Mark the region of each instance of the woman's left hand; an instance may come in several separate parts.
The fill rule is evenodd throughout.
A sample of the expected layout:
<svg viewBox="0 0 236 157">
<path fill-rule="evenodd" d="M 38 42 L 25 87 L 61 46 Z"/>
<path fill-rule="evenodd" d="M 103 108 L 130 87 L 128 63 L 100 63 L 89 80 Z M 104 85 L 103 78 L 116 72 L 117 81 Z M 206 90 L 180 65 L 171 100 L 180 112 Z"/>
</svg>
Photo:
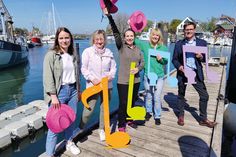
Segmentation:
<svg viewBox="0 0 236 157">
<path fill-rule="evenodd" d="M 139 69 L 137 68 L 133 68 L 135 69 L 131 69 L 130 72 L 131 74 L 135 74 L 139 72 Z"/>
</svg>

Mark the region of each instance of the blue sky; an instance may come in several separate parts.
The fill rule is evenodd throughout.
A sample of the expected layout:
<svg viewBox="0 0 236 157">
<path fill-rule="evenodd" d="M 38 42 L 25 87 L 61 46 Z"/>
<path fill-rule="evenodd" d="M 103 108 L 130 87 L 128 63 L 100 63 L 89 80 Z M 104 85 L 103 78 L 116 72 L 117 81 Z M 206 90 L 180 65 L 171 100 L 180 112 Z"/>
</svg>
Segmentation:
<svg viewBox="0 0 236 157">
<path fill-rule="evenodd" d="M 163 21 L 170 22 L 171 20 L 176 18 L 181 19 L 185 19 L 186 16 L 189 16 L 197 20 L 204 21 L 208 21 L 212 17 L 220 17 L 222 13 L 230 16 L 236 18 L 236 0 L 119 0 L 116 4 L 119 9 L 118 12 L 123 13 L 130 15 L 137 10 L 141 10 L 146 16 L 150 20 Z M 104 19 L 102 23 L 101 20 L 102 14 L 99 3 L 99 0 L 53 0 L 56 10 L 57 17 L 61 19 L 57 18 L 57 22 L 60 21 L 62 25 L 67 27 L 74 33 L 90 33 L 98 29 L 105 29 L 109 21 Z M 46 31 L 46 26 L 49 26 L 46 22 L 48 18 L 48 13 L 51 9 L 52 0 L 3 0 L 10 13 L 13 17 L 15 27 L 19 27 L 23 28 L 32 29 L 32 26 L 35 26 L 39 28 L 44 32 Z"/>
</svg>

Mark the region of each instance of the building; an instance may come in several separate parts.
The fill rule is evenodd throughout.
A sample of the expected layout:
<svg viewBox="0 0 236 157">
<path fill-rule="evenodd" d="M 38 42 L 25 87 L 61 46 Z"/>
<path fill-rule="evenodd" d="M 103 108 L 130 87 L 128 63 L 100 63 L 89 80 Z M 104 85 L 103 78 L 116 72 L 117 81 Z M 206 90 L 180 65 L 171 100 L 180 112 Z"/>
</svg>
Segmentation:
<svg viewBox="0 0 236 157">
<path fill-rule="evenodd" d="M 177 39 L 179 39 L 183 38 L 183 28 L 184 24 L 188 22 L 192 22 L 196 23 L 196 35 L 198 36 L 202 36 L 203 31 L 201 27 L 200 26 L 197 21 L 196 22 L 193 18 L 189 17 L 187 17 L 177 26 L 176 31 Z"/>
<path fill-rule="evenodd" d="M 218 37 L 228 37 L 232 38 L 233 34 L 234 27 L 236 24 L 236 23 L 235 19 L 230 17 L 226 15 L 221 15 L 221 16 L 217 22 L 216 24 L 216 28 L 213 30 L 213 34 Z"/>
</svg>

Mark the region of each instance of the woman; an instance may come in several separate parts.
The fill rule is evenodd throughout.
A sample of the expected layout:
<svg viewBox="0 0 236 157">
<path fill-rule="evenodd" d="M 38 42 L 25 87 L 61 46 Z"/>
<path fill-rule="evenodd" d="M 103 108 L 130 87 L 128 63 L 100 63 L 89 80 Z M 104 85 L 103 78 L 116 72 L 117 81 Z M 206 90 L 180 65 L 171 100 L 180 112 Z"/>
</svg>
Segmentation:
<svg viewBox="0 0 236 157">
<path fill-rule="evenodd" d="M 47 52 L 44 59 L 43 72 L 43 76 L 44 94 L 45 100 L 49 105 L 51 107 L 60 108 L 60 104 L 67 104 L 73 109 L 76 114 L 77 112 L 77 107 L 78 101 L 80 94 L 79 69 L 79 62 L 80 62 L 78 58 L 77 53 L 74 49 L 73 45 L 73 40 L 72 35 L 68 29 L 64 27 L 61 27 L 57 29 L 55 38 L 55 42 L 53 48 Z M 76 155 L 80 153 L 80 149 L 76 146 L 72 140 L 73 136 L 73 132 L 75 129 L 75 123 L 72 123 L 68 128 L 64 130 L 64 134 L 67 142 L 66 146 L 66 150 L 70 151 L 72 154 Z M 57 141 L 58 134 L 54 133 L 49 129 L 47 134 L 46 147 L 46 153 L 50 156 L 54 156 L 55 152 L 55 148 Z"/>
<path fill-rule="evenodd" d="M 160 117 L 161 119 L 161 112 L 162 108 L 161 97 L 164 81 L 163 79 L 164 75 L 164 72 L 163 65 L 167 64 L 167 59 L 163 58 L 161 57 L 163 56 L 158 55 L 155 57 L 150 57 L 150 69 L 148 69 L 148 53 L 149 49 L 151 49 L 163 51 L 168 51 L 168 49 L 163 43 L 163 38 L 162 34 L 160 30 L 154 27 L 151 31 L 148 44 L 147 42 L 136 39 L 135 40 L 135 45 L 137 45 L 141 50 L 144 54 L 145 66 L 144 84 L 146 92 L 146 99 L 145 105 L 147 113 L 145 117 L 148 121 L 151 117 L 151 113 L 153 112 L 153 108 L 154 108 L 154 112 L 153 116 L 155 121 L 156 126 L 161 124 Z M 156 86 L 154 87 L 154 91 L 150 88 L 148 76 L 148 71 L 156 74 L 158 78 Z M 153 98 L 154 100 L 154 105 L 152 102 Z"/>
<path fill-rule="evenodd" d="M 121 131 L 125 132 L 126 130 L 126 122 L 130 126 L 137 129 L 137 125 L 132 121 L 128 121 L 128 123 L 126 119 L 128 117 L 127 112 L 127 100 L 128 94 L 129 78 L 130 74 L 134 74 L 135 76 L 133 94 L 133 100 L 132 104 L 133 106 L 137 97 L 140 84 L 140 80 L 139 71 L 141 71 L 142 70 L 144 66 L 144 62 L 143 55 L 139 49 L 134 45 L 134 41 L 135 35 L 134 31 L 130 29 L 126 30 L 124 34 L 124 42 L 122 41 L 120 33 L 111 15 L 109 14 L 108 13 L 106 9 L 104 9 L 104 14 L 108 17 L 115 39 L 117 48 L 118 48 L 120 59 L 120 64 L 118 76 L 118 81 L 117 85 L 119 97 L 119 104 L 120 102 L 118 113 L 118 130 Z M 129 72 L 131 62 L 135 62 L 136 64 L 136 68 L 132 69 Z"/>
<path fill-rule="evenodd" d="M 86 80 L 86 88 L 88 88 L 94 85 L 96 85 L 100 83 L 103 77 L 108 77 L 109 85 L 108 83 L 109 93 L 109 99 L 110 99 L 112 88 L 112 81 L 115 77 L 116 71 L 116 63 L 114 59 L 113 54 L 108 48 L 105 48 L 106 44 L 106 38 L 105 31 L 103 30 L 98 30 L 93 33 L 91 42 L 92 46 L 88 48 L 85 49 L 82 54 L 82 64 L 81 71 L 83 75 Z M 91 110 L 84 108 L 82 119 L 80 127 L 83 128 L 84 126 L 88 121 L 95 107 L 95 105 L 100 95 L 101 99 L 100 106 L 100 115 L 99 132 L 100 140 L 103 141 L 105 140 L 104 123 L 103 105 L 103 101 L 102 92 L 99 93 L 95 95 L 94 95 L 88 99 L 88 103 L 91 109 Z"/>
</svg>

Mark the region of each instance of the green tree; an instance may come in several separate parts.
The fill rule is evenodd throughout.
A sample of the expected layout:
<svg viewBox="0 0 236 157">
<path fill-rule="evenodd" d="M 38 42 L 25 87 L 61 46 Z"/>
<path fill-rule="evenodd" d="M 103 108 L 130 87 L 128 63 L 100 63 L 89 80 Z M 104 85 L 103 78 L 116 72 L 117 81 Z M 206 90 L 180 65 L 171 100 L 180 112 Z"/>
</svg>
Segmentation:
<svg viewBox="0 0 236 157">
<path fill-rule="evenodd" d="M 114 34 L 112 32 L 112 30 L 110 25 L 109 24 L 106 28 L 106 34 L 110 35 Z"/>
<path fill-rule="evenodd" d="M 208 31 L 208 22 L 202 22 L 199 24 L 202 29 L 204 30 L 202 31 Z"/>
<path fill-rule="evenodd" d="M 181 22 L 181 20 L 179 19 L 174 19 L 170 22 L 169 29 L 169 33 L 174 34 L 176 33 L 176 29 L 177 27 Z"/>
<path fill-rule="evenodd" d="M 143 32 L 148 32 L 149 28 L 153 27 L 153 21 L 149 20 L 148 19 L 146 27 L 143 29 Z"/>
<path fill-rule="evenodd" d="M 28 30 L 25 28 L 18 28 L 16 27 L 14 31 L 15 34 L 23 36 L 27 36 L 28 34 Z"/>
<path fill-rule="evenodd" d="M 40 29 L 36 27 L 35 28 L 33 25 L 32 34 L 37 36 L 41 34 Z"/>
<path fill-rule="evenodd" d="M 215 30 L 214 29 L 216 28 L 216 23 L 218 19 L 214 17 L 213 17 L 208 21 L 208 25 L 207 30 L 211 32 Z"/>
</svg>

